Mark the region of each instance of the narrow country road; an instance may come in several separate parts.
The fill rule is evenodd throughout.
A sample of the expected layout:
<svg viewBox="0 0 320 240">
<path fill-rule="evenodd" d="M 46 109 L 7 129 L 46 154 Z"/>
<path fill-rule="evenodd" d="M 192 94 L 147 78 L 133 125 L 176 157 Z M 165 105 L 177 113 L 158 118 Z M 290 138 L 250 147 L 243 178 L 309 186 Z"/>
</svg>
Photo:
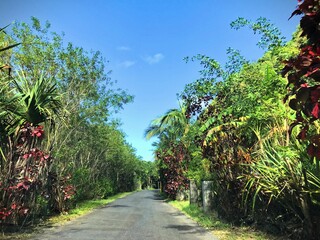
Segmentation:
<svg viewBox="0 0 320 240">
<path fill-rule="evenodd" d="M 163 240 L 198 240 L 218 240 L 214 236 L 175 209 L 157 196 L 157 191 L 149 191 L 145 190 L 130 195 L 114 202 L 87 215 L 70 222 L 65 225 L 46 230 L 41 234 L 33 237 L 32 239 L 37 239 L 41 240 L 48 239 L 87 239 L 94 240 L 98 239 L 113 240 L 143 240 L 148 239 Z"/>
</svg>

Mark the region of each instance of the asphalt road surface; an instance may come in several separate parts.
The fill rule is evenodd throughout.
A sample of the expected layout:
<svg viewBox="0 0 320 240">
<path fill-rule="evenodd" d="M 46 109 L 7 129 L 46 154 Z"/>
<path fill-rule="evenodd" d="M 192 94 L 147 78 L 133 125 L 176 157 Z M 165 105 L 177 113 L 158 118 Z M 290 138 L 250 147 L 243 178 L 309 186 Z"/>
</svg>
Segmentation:
<svg viewBox="0 0 320 240">
<path fill-rule="evenodd" d="M 85 216 L 83 216 L 64 225 L 46 229 L 43 233 L 32 238 L 40 240 L 49 239 L 55 240 L 60 239 L 87 239 L 94 240 L 98 239 L 111 240 L 145 240 L 149 239 L 162 240 L 218 240 L 214 236 L 204 229 L 200 227 L 193 221 L 165 202 L 158 196 L 157 191 L 148 191 L 146 190 L 134 193 L 124 198 L 118 200 Z"/>
</svg>

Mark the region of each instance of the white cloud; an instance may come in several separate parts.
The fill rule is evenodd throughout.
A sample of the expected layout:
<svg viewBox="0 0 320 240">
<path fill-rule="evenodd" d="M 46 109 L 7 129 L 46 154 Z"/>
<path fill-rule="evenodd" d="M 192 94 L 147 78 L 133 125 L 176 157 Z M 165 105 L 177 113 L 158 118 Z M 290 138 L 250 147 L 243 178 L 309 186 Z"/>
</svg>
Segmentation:
<svg viewBox="0 0 320 240">
<path fill-rule="evenodd" d="M 134 65 L 135 65 L 136 62 L 134 61 L 126 60 L 128 61 L 124 61 L 120 63 L 121 66 L 125 68 L 128 68 Z"/>
<path fill-rule="evenodd" d="M 131 48 L 126 46 L 121 46 L 117 47 L 117 50 L 122 51 L 127 51 L 131 50 Z"/>
<path fill-rule="evenodd" d="M 152 56 L 147 56 L 143 58 L 143 60 L 150 64 L 154 64 L 160 62 L 164 57 L 165 56 L 161 53 L 158 53 Z"/>
</svg>

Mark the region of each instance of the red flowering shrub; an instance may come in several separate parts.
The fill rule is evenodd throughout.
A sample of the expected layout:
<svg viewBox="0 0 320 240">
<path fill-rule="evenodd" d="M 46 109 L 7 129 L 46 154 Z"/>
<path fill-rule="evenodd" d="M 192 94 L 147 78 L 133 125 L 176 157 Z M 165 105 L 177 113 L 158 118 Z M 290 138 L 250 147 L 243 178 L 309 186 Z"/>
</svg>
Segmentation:
<svg viewBox="0 0 320 240">
<path fill-rule="evenodd" d="M 157 153 L 157 160 L 161 162 L 160 167 L 160 176 L 162 181 L 164 185 L 164 190 L 170 198 L 175 199 L 178 192 L 180 190 L 188 189 L 189 185 L 189 181 L 185 175 L 187 169 L 184 162 L 185 155 L 183 151 L 183 147 L 179 146 L 174 146 L 170 149 L 165 150 L 167 151 L 162 151 Z"/>
<path fill-rule="evenodd" d="M 9 155 L 8 162 L 8 169 L 2 172 L 2 184 L 0 184 L 0 223 L 23 224 L 27 218 L 32 215 L 39 214 L 39 209 L 42 207 L 37 203 L 37 199 L 42 198 L 47 204 L 57 201 L 56 197 L 51 193 L 55 188 L 60 190 L 62 198 L 59 210 L 63 212 L 66 208 L 64 202 L 71 198 L 74 193 L 73 187 L 67 183 L 64 179 L 53 185 L 51 180 L 49 181 L 50 176 L 49 169 L 53 158 L 47 153 L 41 150 L 39 147 L 44 135 L 43 127 L 38 125 L 36 126 L 26 123 L 20 130 L 15 138 L 15 142 Z"/>
<path fill-rule="evenodd" d="M 285 99 L 286 101 L 290 96 L 289 106 L 296 111 L 296 120 L 291 125 L 290 132 L 294 126 L 301 125 L 300 132 L 297 137 L 299 139 L 308 141 L 307 151 L 310 156 L 320 159 L 320 136 L 311 131 L 311 125 L 320 118 L 320 107 L 319 103 L 320 95 L 320 30 L 318 27 L 320 23 L 320 14 L 319 10 L 320 6 L 320 2 L 315 0 L 307 0 L 303 1 L 299 1 L 299 7 L 293 12 L 292 16 L 298 14 L 305 14 L 301 19 L 300 24 L 302 31 L 302 36 L 305 36 L 308 40 L 306 45 L 301 47 L 299 55 L 287 61 L 282 73 L 283 76 L 287 76 L 289 93 L 287 95 Z"/>
<path fill-rule="evenodd" d="M 304 192 L 300 192 L 301 209 L 304 218 L 303 220 L 306 239 L 319 239 L 320 232 L 317 227 L 319 224 L 319 215 L 320 209 L 318 205 L 319 201 L 318 187 L 312 187 L 314 179 L 319 179 L 320 175 L 319 169 L 320 153 L 320 137 L 318 124 L 320 117 L 320 27 L 320 0 L 299 0 L 298 8 L 292 14 L 291 16 L 303 14 L 300 23 L 302 31 L 301 35 L 306 37 L 307 42 L 300 47 L 300 53 L 294 58 L 287 61 L 282 73 L 283 76 L 287 76 L 289 92 L 284 100 L 286 100 L 290 97 L 289 105 L 296 113 L 296 118 L 290 127 L 290 133 L 293 127 L 300 126 L 299 132 L 296 138 L 307 143 L 307 152 L 311 159 L 311 163 L 316 162 L 315 170 L 308 167 L 303 167 L 303 180 L 305 183 Z M 304 165 L 311 164 L 306 162 Z"/>
</svg>

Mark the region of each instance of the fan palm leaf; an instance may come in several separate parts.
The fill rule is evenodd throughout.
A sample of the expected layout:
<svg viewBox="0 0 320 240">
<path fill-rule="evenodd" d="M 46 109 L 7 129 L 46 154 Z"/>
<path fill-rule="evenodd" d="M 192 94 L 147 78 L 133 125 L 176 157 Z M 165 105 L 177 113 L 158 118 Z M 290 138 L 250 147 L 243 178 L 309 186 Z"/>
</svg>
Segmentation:
<svg viewBox="0 0 320 240">
<path fill-rule="evenodd" d="M 61 107 L 60 95 L 57 93 L 56 86 L 53 78 L 46 78 L 43 74 L 37 79 L 35 80 L 27 78 L 22 71 L 17 73 L 17 78 L 11 80 L 10 85 L 11 90 L 0 97 L 0 120 L 5 121 L 8 127 L 12 130 L 26 122 L 36 125 L 41 123 L 53 117 L 53 115 L 58 114 Z"/>
</svg>

